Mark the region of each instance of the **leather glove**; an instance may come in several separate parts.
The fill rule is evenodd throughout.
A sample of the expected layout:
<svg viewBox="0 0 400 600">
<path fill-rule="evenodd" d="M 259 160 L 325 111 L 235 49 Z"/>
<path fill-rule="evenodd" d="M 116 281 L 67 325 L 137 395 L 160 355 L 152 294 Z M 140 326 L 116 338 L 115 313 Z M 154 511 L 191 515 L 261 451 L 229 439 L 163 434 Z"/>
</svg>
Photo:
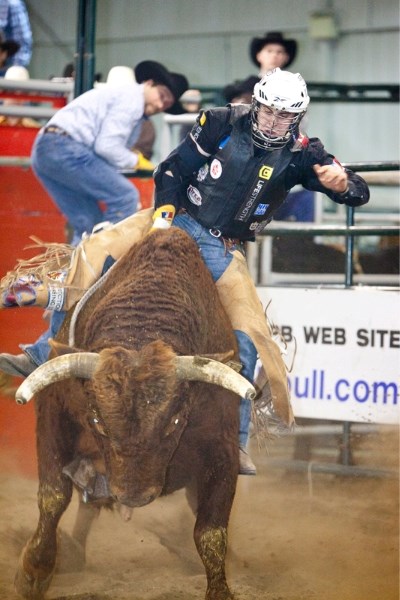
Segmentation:
<svg viewBox="0 0 400 600">
<path fill-rule="evenodd" d="M 173 219 L 175 215 L 175 206 L 166 204 L 160 207 L 155 210 L 153 217 L 153 224 L 150 231 L 157 229 L 167 229 L 171 226 Z"/>
<path fill-rule="evenodd" d="M 134 170 L 149 170 L 154 171 L 155 167 L 155 166 L 152 162 L 145 158 L 143 154 L 141 152 L 135 151 L 135 155 L 136 153 L 138 157 L 138 160 L 134 168 Z"/>
</svg>

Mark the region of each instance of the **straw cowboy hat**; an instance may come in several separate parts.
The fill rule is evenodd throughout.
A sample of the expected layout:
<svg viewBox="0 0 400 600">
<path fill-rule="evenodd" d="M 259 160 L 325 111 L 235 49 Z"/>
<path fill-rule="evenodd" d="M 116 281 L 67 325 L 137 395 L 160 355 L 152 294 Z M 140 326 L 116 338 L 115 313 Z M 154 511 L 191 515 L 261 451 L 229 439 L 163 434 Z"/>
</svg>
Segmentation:
<svg viewBox="0 0 400 600">
<path fill-rule="evenodd" d="M 186 112 L 179 99 L 182 95 L 189 87 L 188 81 L 184 75 L 168 71 L 163 65 L 155 61 L 148 60 L 140 63 L 134 68 L 136 80 L 139 83 L 149 80 L 153 80 L 166 86 L 171 92 L 175 99 L 175 103 L 167 110 L 164 112 L 171 114 L 182 114 Z"/>
<path fill-rule="evenodd" d="M 289 57 L 288 62 L 281 68 L 287 69 L 294 60 L 297 52 L 297 42 L 293 39 L 284 39 L 282 32 L 267 32 L 263 38 L 252 38 L 250 45 L 250 56 L 254 64 L 259 67 L 260 65 L 256 57 L 258 53 L 265 45 L 272 44 L 279 44 L 284 47 Z"/>
</svg>

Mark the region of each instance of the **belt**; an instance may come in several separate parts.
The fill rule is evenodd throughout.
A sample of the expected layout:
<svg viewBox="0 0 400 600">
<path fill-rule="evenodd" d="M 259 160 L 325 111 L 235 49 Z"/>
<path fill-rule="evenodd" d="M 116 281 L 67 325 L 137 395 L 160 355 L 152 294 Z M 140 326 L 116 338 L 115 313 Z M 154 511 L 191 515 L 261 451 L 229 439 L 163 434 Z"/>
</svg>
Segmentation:
<svg viewBox="0 0 400 600">
<path fill-rule="evenodd" d="M 43 133 L 44 134 L 48 133 L 52 133 L 65 136 L 69 136 L 69 133 L 62 129 L 56 126 L 49 126 L 44 128 Z"/>
<path fill-rule="evenodd" d="M 219 229 L 211 228 L 207 230 L 214 238 L 220 239 L 223 244 L 229 249 L 236 246 L 240 249 L 244 246 L 244 242 L 238 238 L 231 238 L 225 237 Z M 179 215 L 184 214 L 188 214 L 186 208 L 180 208 L 177 213 Z M 195 220 L 194 217 L 190 217 Z"/>
<path fill-rule="evenodd" d="M 212 228 L 208 230 L 210 231 L 209 232 L 213 237 L 218 238 L 222 241 L 223 241 L 225 245 L 229 248 L 233 246 L 239 246 L 244 243 L 243 241 L 238 238 L 231 238 L 225 237 L 219 229 Z"/>
</svg>

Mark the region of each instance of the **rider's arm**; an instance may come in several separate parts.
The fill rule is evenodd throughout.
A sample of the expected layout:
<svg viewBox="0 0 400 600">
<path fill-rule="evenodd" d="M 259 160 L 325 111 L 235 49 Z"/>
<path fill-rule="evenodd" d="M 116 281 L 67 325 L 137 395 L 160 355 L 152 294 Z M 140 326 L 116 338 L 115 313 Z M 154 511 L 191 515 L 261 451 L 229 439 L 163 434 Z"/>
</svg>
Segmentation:
<svg viewBox="0 0 400 600">
<path fill-rule="evenodd" d="M 160 213 L 174 214 L 180 207 L 180 198 L 185 192 L 190 178 L 208 159 L 217 149 L 220 140 L 229 134 L 230 128 L 229 122 L 230 110 L 225 108 L 205 111 L 200 113 L 191 131 L 181 143 L 170 154 L 166 159 L 159 164 L 154 174 L 155 184 L 155 218 L 163 218 Z"/>
<path fill-rule="evenodd" d="M 295 183 L 301 183 L 306 189 L 322 192 L 337 203 L 352 206 L 360 206 L 367 203 L 370 195 L 368 186 L 364 179 L 355 173 L 347 169 L 344 169 L 338 160 L 333 155 L 328 153 L 318 138 L 311 138 L 306 148 L 300 152 L 298 156 L 294 152 L 294 161 L 300 167 L 297 171 L 299 178 Z"/>
</svg>

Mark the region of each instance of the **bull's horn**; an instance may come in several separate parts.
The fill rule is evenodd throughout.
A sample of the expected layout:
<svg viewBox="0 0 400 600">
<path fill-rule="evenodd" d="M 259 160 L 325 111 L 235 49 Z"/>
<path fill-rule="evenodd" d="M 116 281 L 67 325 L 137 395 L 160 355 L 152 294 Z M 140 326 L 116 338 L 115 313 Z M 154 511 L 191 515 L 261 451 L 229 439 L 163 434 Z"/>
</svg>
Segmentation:
<svg viewBox="0 0 400 600">
<path fill-rule="evenodd" d="M 17 404 L 25 404 L 31 400 L 34 395 L 52 383 L 73 377 L 88 379 L 92 377 L 99 359 L 99 354 L 88 352 L 80 352 L 78 353 L 62 355 L 50 360 L 39 367 L 28 376 L 20 386 L 16 393 L 16 400 Z"/>
<path fill-rule="evenodd" d="M 88 352 L 80 352 L 56 357 L 43 364 L 27 377 L 16 392 L 16 403 L 25 404 L 31 400 L 33 396 L 50 384 L 72 377 L 90 379 L 95 371 L 99 358 L 99 354 Z M 175 360 L 178 379 L 183 380 L 201 381 L 216 384 L 236 393 L 240 396 L 252 400 L 256 394 L 255 388 L 243 377 L 227 365 L 205 357 L 195 356 L 178 356 Z"/>
<path fill-rule="evenodd" d="M 242 376 L 227 365 L 211 359 L 199 356 L 176 356 L 176 370 L 178 379 L 183 380 L 201 381 L 218 385 L 236 393 L 241 397 L 251 400 L 255 398 L 256 394 L 255 388 Z"/>
</svg>

